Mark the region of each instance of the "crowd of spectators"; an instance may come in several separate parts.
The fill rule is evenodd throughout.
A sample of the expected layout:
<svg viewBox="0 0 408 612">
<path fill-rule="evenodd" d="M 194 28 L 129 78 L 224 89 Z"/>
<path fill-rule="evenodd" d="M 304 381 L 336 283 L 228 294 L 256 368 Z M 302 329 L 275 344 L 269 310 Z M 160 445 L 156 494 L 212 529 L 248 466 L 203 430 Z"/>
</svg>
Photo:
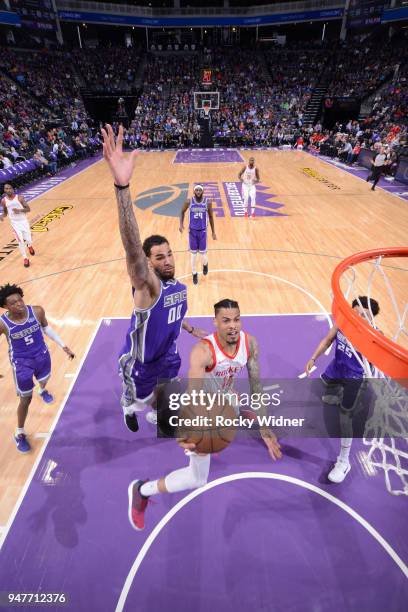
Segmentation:
<svg viewBox="0 0 408 612">
<path fill-rule="evenodd" d="M 141 60 L 141 53 L 139 48 L 131 47 L 127 48 L 119 47 L 96 48 L 94 49 L 81 49 L 75 50 L 72 54 L 77 68 L 85 83 L 87 89 L 92 92 L 97 93 L 112 94 L 110 93 L 131 94 L 136 92 L 136 76 L 140 66 Z"/>
<path fill-rule="evenodd" d="M 99 139 L 92 127 L 92 122 L 86 113 L 70 68 L 70 58 L 63 59 L 60 54 L 51 54 L 47 52 L 25 52 L 0 48 L 0 170 L 8 170 L 11 178 L 20 183 L 45 175 L 53 175 L 63 166 L 94 154 L 100 147 Z M 33 161 L 29 166 L 21 162 Z"/>
<path fill-rule="evenodd" d="M 176 56 L 156 56 L 152 54 L 147 57 L 143 87 L 136 106 L 134 117 L 125 136 L 129 146 L 133 148 L 148 148 L 189 147 L 198 145 L 200 136 L 200 127 L 197 120 L 197 115 L 194 111 L 194 99 L 193 92 L 197 90 L 200 65 L 200 59 L 198 55 L 192 54 L 184 57 Z"/>
<path fill-rule="evenodd" d="M 290 44 L 283 48 L 217 48 L 179 54 L 148 54 L 143 58 L 139 49 L 112 48 L 93 50 L 78 50 L 64 56 L 57 52 L 0 49 L 0 169 L 28 159 L 34 159 L 40 172 L 52 175 L 63 165 L 93 154 L 100 148 L 100 139 L 81 99 L 77 76 L 82 77 L 87 87 L 97 93 L 113 94 L 131 92 L 137 97 L 134 114 L 125 133 L 125 143 L 128 148 L 177 148 L 200 146 L 200 119 L 194 107 L 194 92 L 200 90 L 200 70 L 207 66 L 214 66 L 214 90 L 219 92 L 220 107 L 211 111 L 211 130 L 216 143 L 225 146 L 288 146 L 311 149 L 340 159 L 349 164 L 354 163 L 361 147 L 375 147 L 381 141 L 396 154 L 405 146 L 407 134 L 408 67 L 401 52 L 403 37 L 394 44 L 385 43 L 376 47 L 374 42 L 363 41 L 359 46 L 353 41 L 335 46 Z M 329 95 L 357 95 L 362 98 L 384 85 L 374 100 L 372 110 L 365 120 L 349 121 L 328 130 L 319 125 L 305 126 L 304 114 L 313 90 L 326 74 Z M 141 89 L 135 92 L 135 84 L 141 61 L 145 64 Z"/>
<path fill-rule="evenodd" d="M 328 70 L 329 77 L 328 97 L 338 96 L 364 98 L 376 91 L 383 83 L 390 79 L 405 56 L 407 41 L 405 36 L 398 36 L 391 40 L 374 38 L 360 42 L 357 38 L 350 39 L 346 42 L 337 44 L 328 58 Z"/>
</svg>

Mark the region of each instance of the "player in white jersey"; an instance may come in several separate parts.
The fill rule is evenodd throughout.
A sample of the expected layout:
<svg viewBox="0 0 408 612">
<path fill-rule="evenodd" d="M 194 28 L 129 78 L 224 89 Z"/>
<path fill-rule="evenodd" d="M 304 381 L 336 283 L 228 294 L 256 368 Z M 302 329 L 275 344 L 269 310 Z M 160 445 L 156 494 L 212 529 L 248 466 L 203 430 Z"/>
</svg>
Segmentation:
<svg viewBox="0 0 408 612">
<path fill-rule="evenodd" d="M 256 339 L 242 331 L 239 306 L 235 300 L 225 299 L 214 305 L 216 332 L 194 346 L 190 355 L 189 380 L 196 386 L 197 382 L 203 382 L 202 388 L 210 389 L 215 393 L 220 390 L 225 394 L 231 393 L 234 380 L 245 367 L 248 371 L 251 394 L 262 393 L 258 357 L 258 345 Z M 189 457 L 189 466 L 174 471 L 163 478 L 151 481 L 143 480 L 135 480 L 129 486 L 129 519 L 133 529 L 140 530 L 144 528 L 144 515 L 149 497 L 161 493 L 173 493 L 197 488 L 206 484 L 209 472 L 211 455 L 195 452 L 195 445 L 179 439 L 180 445 Z M 272 432 L 264 426 L 259 430 L 273 460 L 281 457 L 280 445 Z"/>
<path fill-rule="evenodd" d="M 20 196 L 16 194 L 12 185 L 8 183 L 4 185 L 4 196 L 1 201 L 0 212 L 0 218 L 3 222 L 4 217 L 8 216 L 15 235 L 18 242 L 19 249 L 23 257 L 25 267 L 29 267 L 30 263 L 27 254 L 25 243 L 27 244 L 29 253 L 34 257 L 35 253 L 32 244 L 32 239 L 30 227 L 26 214 L 30 209 L 23 196 Z"/>
<path fill-rule="evenodd" d="M 251 199 L 251 210 L 249 216 L 254 218 L 255 214 L 256 196 L 256 189 L 255 184 L 261 181 L 258 168 L 255 165 L 255 160 L 252 156 L 248 161 L 248 165 L 242 168 L 237 178 L 242 181 L 242 190 L 245 213 L 245 218 L 248 218 L 248 200 Z"/>
</svg>

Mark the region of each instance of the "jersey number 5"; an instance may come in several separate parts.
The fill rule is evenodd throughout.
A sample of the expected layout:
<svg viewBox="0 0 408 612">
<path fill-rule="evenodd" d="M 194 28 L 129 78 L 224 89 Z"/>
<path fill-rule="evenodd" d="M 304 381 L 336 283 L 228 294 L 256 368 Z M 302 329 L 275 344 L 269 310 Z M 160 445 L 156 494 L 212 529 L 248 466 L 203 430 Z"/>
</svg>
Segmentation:
<svg viewBox="0 0 408 612">
<path fill-rule="evenodd" d="M 26 346 L 33 344 L 34 340 L 32 336 L 30 335 L 26 336 L 25 335 L 24 339 Z"/>
<path fill-rule="evenodd" d="M 168 318 L 168 324 L 174 323 L 175 321 L 180 319 L 181 318 L 182 304 L 181 304 L 176 307 L 174 307 L 170 308 Z"/>
</svg>

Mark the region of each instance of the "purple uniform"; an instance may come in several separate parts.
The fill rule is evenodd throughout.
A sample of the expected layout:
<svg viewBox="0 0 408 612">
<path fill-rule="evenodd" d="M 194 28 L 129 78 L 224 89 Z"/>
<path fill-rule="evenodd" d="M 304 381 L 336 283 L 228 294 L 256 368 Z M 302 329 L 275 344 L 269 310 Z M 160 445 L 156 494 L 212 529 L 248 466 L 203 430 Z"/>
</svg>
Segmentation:
<svg viewBox="0 0 408 612">
<path fill-rule="evenodd" d="M 343 394 L 341 403 L 343 408 L 350 410 L 355 406 L 364 378 L 364 370 L 353 351 L 346 337 L 338 330 L 335 340 L 335 355 L 333 360 L 329 363 L 321 377 L 324 383 L 329 387 L 341 385 L 343 388 Z M 362 362 L 361 353 L 357 353 Z"/>
<path fill-rule="evenodd" d="M 48 348 L 44 340 L 41 324 L 37 319 L 32 306 L 27 306 L 27 319 L 22 323 L 16 323 L 4 315 L 0 317 L 7 331 L 7 337 L 9 345 L 9 355 L 13 371 L 18 396 L 27 396 L 31 395 L 34 385 L 33 376 L 39 381 L 47 380 L 51 373 L 51 362 Z"/>
<path fill-rule="evenodd" d="M 201 202 L 197 202 L 194 196 L 191 199 L 189 210 L 189 248 L 192 253 L 198 253 L 196 252 L 205 253 L 207 250 L 207 236 L 208 214 L 208 199 L 203 197 Z"/>
<path fill-rule="evenodd" d="M 153 306 L 146 310 L 134 309 L 126 338 L 126 342 L 119 358 L 119 368 L 123 383 L 123 390 L 122 403 L 128 405 L 137 400 L 147 400 L 152 394 L 160 379 L 172 379 L 177 376 L 181 362 L 176 343 L 187 308 L 187 291 L 185 285 L 173 279 L 161 283 L 161 292 Z"/>
<path fill-rule="evenodd" d="M 335 354 L 334 359 L 330 362 L 325 371 L 324 375 L 331 379 L 350 379 L 363 378 L 364 374 L 364 370 L 355 355 L 348 341 L 341 331 L 338 331 L 335 339 Z M 357 354 L 362 362 L 361 354 L 357 353 Z"/>
</svg>

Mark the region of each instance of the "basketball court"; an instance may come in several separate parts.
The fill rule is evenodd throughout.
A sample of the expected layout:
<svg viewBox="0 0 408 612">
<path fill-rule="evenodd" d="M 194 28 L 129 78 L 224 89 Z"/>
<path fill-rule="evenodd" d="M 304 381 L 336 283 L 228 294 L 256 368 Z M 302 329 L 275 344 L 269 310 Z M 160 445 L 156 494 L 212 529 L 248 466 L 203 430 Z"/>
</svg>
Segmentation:
<svg viewBox="0 0 408 612">
<path fill-rule="evenodd" d="M 17 454 L 12 434 L 15 424 L 16 398 L 6 350 L 0 354 L 3 437 L 1 453 L 0 502 L 0 591 L 67 593 L 67 611 L 95 610 L 169 610 L 176 600 L 178 610 L 272 610 L 306 610 L 403 610 L 408 597 L 408 545 L 406 530 L 407 495 L 388 492 L 382 469 L 367 462 L 368 447 L 360 439 L 353 442 L 350 474 L 341 485 L 330 484 L 326 477 L 339 449 L 336 438 L 282 438 L 283 459 L 273 463 L 259 439 L 239 438 L 226 450 L 212 458 L 208 485 L 191 493 L 156 497 L 147 514 L 145 532 L 132 531 L 127 518 L 127 485 L 136 478 L 153 478 L 183 465 L 183 454 L 173 440 L 157 440 L 155 428 L 140 418 L 140 432 L 132 435 L 123 425 L 117 362 L 132 309 L 132 299 L 118 227 L 112 180 L 104 161 L 97 158 L 55 182 L 31 187 L 31 214 L 36 252 L 29 269 L 24 269 L 8 225 L 2 224 L 1 279 L 23 287 L 26 303 L 43 305 L 48 319 L 78 357 L 71 363 L 57 346 L 50 345 L 54 372 L 49 386 L 57 401 L 48 407 L 34 397 L 26 424 L 33 451 L 26 456 Z M 211 150 L 140 152 L 131 185 L 137 218 L 143 238 L 153 233 L 166 235 L 175 253 L 176 276 L 188 286 L 188 322 L 212 332 L 213 303 L 226 297 L 239 301 L 244 329 L 258 338 L 262 378 L 299 379 L 312 352 L 331 325 L 331 278 L 335 267 L 350 254 L 377 248 L 405 246 L 408 233 L 408 211 L 404 187 L 382 181 L 373 194 L 363 177 L 299 150 Z M 192 284 L 187 236 L 178 232 L 180 208 L 198 182 L 213 201 L 217 240 L 209 240 L 209 275 Z M 407 349 L 405 310 L 408 269 L 405 258 L 393 257 L 381 262 L 393 289 L 393 298 L 380 274 L 371 281 L 371 295 L 381 303 L 377 324 L 387 338 L 395 335 L 399 325 L 398 342 Z M 252 155 L 260 172 L 255 219 L 244 219 L 238 173 Z M 366 295 L 373 263 L 363 263 L 353 288 Z M 182 331 L 179 344 L 184 375 L 194 338 Z M 317 378 L 331 354 L 321 357 L 312 378 Z M 393 486 L 403 488 L 404 482 L 393 474 Z"/>
</svg>

